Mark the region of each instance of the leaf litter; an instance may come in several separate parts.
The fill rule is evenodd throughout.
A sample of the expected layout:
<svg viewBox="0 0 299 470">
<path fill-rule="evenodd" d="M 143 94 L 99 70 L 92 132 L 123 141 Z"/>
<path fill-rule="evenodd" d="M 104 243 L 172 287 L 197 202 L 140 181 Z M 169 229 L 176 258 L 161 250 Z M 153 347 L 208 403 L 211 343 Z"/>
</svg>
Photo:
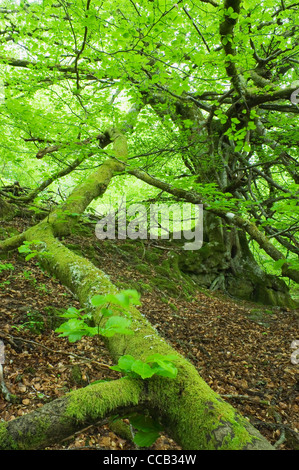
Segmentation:
<svg viewBox="0 0 299 470">
<path fill-rule="evenodd" d="M 299 381 L 298 366 L 291 361 L 291 343 L 298 338 L 298 325 L 299 311 L 280 308 L 271 308 L 230 298 L 222 294 L 199 291 L 190 299 L 163 292 L 159 288 L 142 292 L 142 304 L 139 309 L 166 340 L 192 363 L 209 386 L 242 413 L 274 445 L 281 450 L 299 449 Z M 18 403 L 10 403 L 0 398 L 0 419 L 6 421 L 19 417 L 70 391 L 87 385 L 97 380 L 120 377 L 118 373 L 108 369 L 113 363 L 103 343 L 94 338 L 84 336 L 80 342 L 71 344 L 66 338 L 60 338 L 54 332 L 57 315 L 71 306 L 81 308 L 72 293 L 51 276 L 41 270 L 34 259 L 27 262 L 17 254 L 10 254 L 8 261 L 14 268 L 0 273 L 0 338 L 5 344 L 5 356 L 4 373 L 6 385 L 11 393 L 18 396 Z M 132 442 L 111 431 L 108 420 L 80 432 L 49 449 L 98 449 L 121 450 L 137 449 Z M 120 275 L 127 277 L 128 284 L 135 279 L 147 283 L 147 273 L 140 274 L 119 251 L 114 250 L 114 254 L 102 252 L 98 259 L 98 265 L 116 284 Z M 162 435 L 150 448 L 154 450 L 180 449 L 178 445 L 167 435 Z M 81 238 L 82 250 L 94 242 L 89 239 Z"/>
</svg>

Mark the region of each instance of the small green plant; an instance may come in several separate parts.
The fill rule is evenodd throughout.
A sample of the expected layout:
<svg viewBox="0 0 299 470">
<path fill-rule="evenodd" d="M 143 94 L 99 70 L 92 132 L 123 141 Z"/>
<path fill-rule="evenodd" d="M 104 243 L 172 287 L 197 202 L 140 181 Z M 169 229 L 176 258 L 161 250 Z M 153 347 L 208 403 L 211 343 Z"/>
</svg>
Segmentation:
<svg viewBox="0 0 299 470">
<path fill-rule="evenodd" d="M 34 312 L 28 311 L 27 314 L 28 321 L 24 324 L 26 329 L 27 329 L 34 333 L 39 334 L 43 331 L 45 326 L 44 323 L 43 316 L 38 312 Z"/>
<path fill-rule="evenodd" d="M 24 270 L 22 274 L 24 279 L 28 280 L 32 286 L 37 287 L 35 288 L 41 292 L 48 293 L 50 292 L 46 284 L 42 283 L 38 283 L 38 282 L 33 272 L 29 270 Z"/>
<path fill-rule="evenodd" d="M 49 289 L 47 287 L 44 283 L 40 283 L 41 284 L 37 285 L 36 289 L 37 288 L 40 292 L 49 293 Z"/>
<path fill-rule="evenodd" d="M 177 374 L 177 369 L 172 361 L 178 358 L 174 355 L 162 355 L 157 353 L 147 357 L 145 361 L 141 361 L 140 359 L 136 359 L 130 355 L 125 355 L 119 358 L 118 364 L 110 367 L 112 370 L 119 371 L 123 373 L 128 376 L 136 378 L 141 377 L 142 379 L 146 379 L 152 377 L 153 375 L 157 375 L 170 378 L 175 378 Z"/>
<path fill-rule="evenodd" d="M 29 311 L 26 313 L 27 319 L 27 321 L 26 321 L 20 325 L 13 325 L 12 328 L 14 328 L 18 331 L 24 330 L 28 330 L 32 332 L 32 333 L 39 334 L 43 332 L 45 328 L 45 325 L 43 317 L 41 313 L 33 311 Z"/>
<path fill-rule="evenodd" d="M 69 319 L 55 330 L 62 337 L 68 337 L 70 342 L 75 342 L 79 340 L 84 336 L 97 336 L 110 337 L 118 334 L 129 335 L 134 333 L 130 328 L 131 321 L 128 317 L 127 311 L 130 305 L 140 302 L 137 291 L 127 290 L 115 295 L 111 294 L 104 296 L 100 295 L 94 296 L 91 300 L 92 307 L 100 307 L 100 313 L 96 327 L 91 325 L 93 318 L 92 313 L 84 313 L 84 309 L 77 309 L 71 306 L 61 317 Z M 113 315 L 112 304 L 116 307 L 121 307 L 122 312 L 127 317 Z M 108 317 L 104 327 L 100 327 L 100 322 L 103 317 Z"/>
<path fill-rule="evenodd" d="M 14 270 L 14 266 L 10 263 L 6 263 L 2 264 L 0 262 L 0 273 L 4 271 L 11 270 L 11 271 Z"/>
<path fill-rule="evenodd" d="M 33 272 L 29 270 L 25 270 L 24 269 L 23 274 L 24 279 L 28 280 L 34 287 L 37 283 L 37 281 L 33 273 L 31 273 Z"/>
<path fill-rule="evenodd" d="M 55 332 L 60 333 L 59 336 L 62 337 L 68 337 L 70 343 L 75 342 L 79 340 L 84 336 L 92 336 L 97 335 L 99 331 L 97 327 L 90 327 L 89 323 L 93 316 L 89 313 L 83 313 L 85 309 L 76 309 L 75 307 L 71 307 L 65 312 L 59 316 L 63 318 L 68 318 L 68 321 L 63 323 L 57 328 L 56 327 Z"/>
<path fill-rule="evenodd" d="M 0 274 L 5 271 L 13 271 L 15 269 L 13 265 L 10 263 L 3 263 L 5 264 L 0 263 Z M 10 284 L 10 282 L 7 278 L 6 280 L 0 283 L 0 288 L 5 287 L 5 286 Z M 12 276 L 11 275 L 10 273 L 8 277 Z"/>
<path fill-rule="evenodd" d="M 137 291 L 133 290 L 124 290 L 117 294 L 99 295 L 92 297 L 91 302 L 92 306 L 98 308 L 100 312 L 97 318 L 97 322 L 96 326 L 90 325 L 96 316 L 91 313 L 85 313 L 85 309 L 78 309 L 71 307 L 64 313 L 60 317 L 69 319 L 54 330 L 62 337 L 68 337 L 70 342 L 75 342 L 79 340 L 84 336 L 96 336 L 110 337 L 116 334 L 129 335 L 135 334 L 130 328 L 131 324 L 130 313 L 129 309 L 131 305 L 136 305 L 140 304 L 140 297 Z M 168 378 L 175 378 L 178 372 L 176 367 L 173 362 L 178 357 L 175 355 L 164 355 L 156 353 L 147 357 L 144 361 L 137 359 L 130 355 L 125 355 L 120 357 L 117 365 L 110 367 L 111 369 L 122 373 L 126 376 L 134 378 L 148 379 L 155 375 Z M 142 447 L 147 447 L 153 444 L 159 436 L 159 434 L 162 429 L 158 423 L 150 417 L 137 414 L 130 417 L 130 423 L 137 431 L 133 440 L 136 445 Z M 100 324 L 105 316 L 107 319 L 105 325 L 100 328 Z M 125 316 L 115 315 L 115 311 L 119 311 Z"/>
<path fill-rule="evenodd" d="M 133 436 L 133 442 L 139 447 L 148 447 L 152 445 L 156 441 L 159 436 L 161 431 L 163 431 L 163 428 L 157 420 L 148 415 L 135 413 L 128 417 L 132 430 L 132 426 L 138 432 L 132 431 Z"/>
<path fill-rule="evenodd" d="M 48 253 L 45 251 L 42 252 L 36 248 L 39 246 L 44 245 L 44 242 L 38 240 L 34 240 L 32 241 L 24 241 L 22 245 L 18 248 L 19 253 L 21 253 L 26 254 L 25 259 L 27 261 L 36 256 L 39 254 L 45 255 Z"/>
</svg>

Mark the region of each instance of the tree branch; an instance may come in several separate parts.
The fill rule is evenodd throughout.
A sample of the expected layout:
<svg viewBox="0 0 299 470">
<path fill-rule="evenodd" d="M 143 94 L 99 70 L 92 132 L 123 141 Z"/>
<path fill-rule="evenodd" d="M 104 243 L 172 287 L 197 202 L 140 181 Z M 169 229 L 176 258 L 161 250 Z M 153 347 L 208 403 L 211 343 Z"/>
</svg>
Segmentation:
<svg viewBox="0 0 299 470">
<path fill-rule="evenodd" d="M 18 449 L 23 450 L 42 449 L 50 445 L 61 441 L 87 426 L 98 422 L 108 416 L 115 414 L 123 415 L 130 412 L 138 403 L 142 404 L 142 383 L 124 378 L 107 382 L 94 384 L 72 392 L 43 406 L 37 410 L 5 423 L 0 423 L 0 450 Z"/>
<path fill-rule="evenodd" d="M 180 188 L 176 188 L 168 183 L 165 183 L 139 170 L 128 170 L 128 173 L 133 175 L 150 185 L 154 186 L 192 204 L 203 204 L 203 208 L 210 211 L 220 217 L 247 232 L 272 259 L 276 261 L 281 260 L 285 260 L 282 270 L 284 276 L 286 276 L 298 283 L 299 283 L 299 271 L 290 268 L 285 257 L 269 240 L 264 233 L 263 233 L 250 221 L 236 214 L 215 208 L 208 203 L 204 201 L 203 197 L 196 193 L 184 190 Z"/>
</svg>

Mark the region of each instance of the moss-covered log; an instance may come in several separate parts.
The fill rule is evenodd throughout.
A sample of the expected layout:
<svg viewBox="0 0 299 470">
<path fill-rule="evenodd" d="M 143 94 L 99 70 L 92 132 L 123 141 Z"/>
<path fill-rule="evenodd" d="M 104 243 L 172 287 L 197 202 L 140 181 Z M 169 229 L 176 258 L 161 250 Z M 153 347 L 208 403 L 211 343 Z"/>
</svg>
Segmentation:
<svg viewBox="0 0 299 470">
<path fill-rule="evenodd" d="M 175 364 L 178 370 L 178 375 L 174 380 L 155 376 L 147 380 L 144 388 L 134 379 L 79 390 L 44 407 L 32 414 L 1 425 L 0 448 L 37 448 L 51 444 L 56 435 L 57 441 L 94 419 L 101 418 L 115 412 L 119 407 L 143 404 L 154 414 L 160 417 L 167 431 L 185 449 L 271 449 L 270 444 L 231 405 L 227 403 L 209 387 L 199 375 L 194 367 L 181 355 L 177 354 Z M 127 151 L 125 139 L 117 130 L 111 130 L 110 137 L 113 142 L 116 159 L 111 158 L 95 172 L 81 185 L 76 188 L 64 204 L 57 209 L 46 219 L 13 239 L 0 243 L 0 250 L 15 248 L 20 242 L 38 240 L 42 242 L 39 258 L 44 267 L 55 276 L 77 296 L 83 308 L 92 313 L 96 321 L 103 327 L 105 322 L 98 309 L 92 306 L 91 299 L 96 294 L 116 293 L 117 289 L 106 274 L 97 268 L 88 260 L 72 252 L 58 240 L 57 236 L 71 232 L 76 222 L 76 213 L 82 213 L 91 201 L 103 193 L 115 171 L 119 171 L 126 159 Z M 125 354 L 130 354 L 137 359 L 145 360 L 150 354 L 159 353 L 163 355 L 174 354 L 173 350 L 139 311 L 134 307 L 130 307 L 133 335 L 117 335 L 107 339 L 107 345 L 114 360 Z M 115 394 L 119 383 L 124 385 Z"/>
<path fill-rule="evenodd" d="M 177 355 L 176 365 L 178 369 L 177 379 L 154 378 L 147 380 L 147 391 L 143 393 L 142 401 L 146 400 L 148 408 L 161 417 L 166 429 L 184 449 L 271 449 L 270 445 L 231 405 L 227 403 L 209 387 L 199 375 L 194 367 L 182 356 Z M 41 261 L 48 270 L 58 278 L 77 295 L 82 307 L 93 311 L 94 318 L 99 318 L 97 310 L 92 307 L 90 300 L 95 294 L 117 293 L 117 289 L 110 281 L 106 274 L 95 267 L 90 261 L 75 254 L 68 249 L 52 235 L 50 226 L 46 227 L 38 226 L 27 231 L 27 238 L 43 240 L 47 256 L 41 257 Z M 174 353 L 173 349 L 160 337 L 152 326 L 138 310 L 132 307 L 130 311 L 134 336 L 120 336 L 109 338 L 107 345 L 115 362 L 122 354 L 130 354 L 136 358 L 143 360 L 152 353 L 159 353 L 165 355 Z M 73 418 L 85 423 L 85 418 L 82 414 L 81 397 L 83 401 L 86 388 L 78 393 L 78 407 L 72 405 Z M 31 434 L 35 431 L 28 429 L 28 438 L 31 443 Z M 8 444 L 7 434 L 4 434 L 6 448 Z M 9 432 L 5 424 L 3 428 L 5 433 Z M 27 445 L 22 437 L 21 446 Z M 99 405 L 95 402 L 93 405 L 96 410 Z M 116 399 L 115 408 L 120 404 Z M 12 438 L 15 447 L 15 434 Z M 107 413 L 113 409 L 108 407 Z M 24 418 L 18 418 L 20 423 Z M 57 434 L 58 440 L 62 434 Z"/>
<path fill-rule="evenodd" d="M 122 415 L 128 412 L 141 401 L 142 397 L 141 393 L 142 385 L 136 381 L 128 380 L 125 378 L 114 381 L 94 384 L 82 389 L 76 390 L 43 406 L 35 411 L 5 423 L 0 423 L 0 450 L 21 450 L 40 449 L 61 441 L 87 426 L 94 424 L 113 413 Z"/>
</svg>

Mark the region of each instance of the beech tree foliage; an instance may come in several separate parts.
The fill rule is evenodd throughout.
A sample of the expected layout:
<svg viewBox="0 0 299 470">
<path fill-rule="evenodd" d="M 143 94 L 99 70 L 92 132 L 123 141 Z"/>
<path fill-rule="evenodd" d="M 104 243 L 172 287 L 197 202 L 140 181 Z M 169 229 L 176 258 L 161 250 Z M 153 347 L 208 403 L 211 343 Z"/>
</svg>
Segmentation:
<svg viewBox="0 0 299 470">
<path fill-rule="evenodd" d="M 1 119 L 1 184 L 17 180 L 31 189 L 26 195 L 10 196 L 22 203 L 32 202 L 48 189 L 75 185 L 111 154 L 107 129 L 118 128 L 127 136 L 130 155 L 124 171 L 183 200 L 203 203 L 205 208 L 244 230 L 276 263 L 273 267 L 283 270 L 283 274 L 298 282 L 298 98 L 298 4 L 291 1 L 266 0 L 261 2 L 230 0 L 179 1 L 141 0 L 67 2 L 63 0 L 21 1 L 1 1 L 0 39 Z"/>
</svg>

